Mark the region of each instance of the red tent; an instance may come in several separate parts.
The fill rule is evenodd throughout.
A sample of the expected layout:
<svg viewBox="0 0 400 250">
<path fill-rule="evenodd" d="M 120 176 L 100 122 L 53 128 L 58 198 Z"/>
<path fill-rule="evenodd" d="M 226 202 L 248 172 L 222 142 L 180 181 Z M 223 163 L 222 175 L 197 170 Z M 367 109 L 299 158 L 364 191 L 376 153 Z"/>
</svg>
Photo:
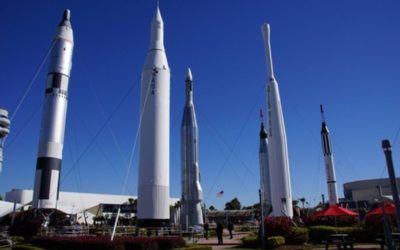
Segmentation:
<svg viewBox="0 0 400 250">
<path fill-rule="evenodd" d="M 396 209 L 394 204 L 392 203 L 385 203 L 384 206 L 384 210 L 386 214 L 395 215 L 396 213 Z M 383 210 L 382 207 L 377 207 L 379 208 L 374 209 L 369 212 L 368 212 L 366 216 L 381 215 L 383 214 Z"/>
<path fill-rule="evenodd" d="M 314 216 L 319 217 L 334 216 L 332 217 L 343 216 L 358 216 L 358 213 L 352 211 L 344 208 L 337 205 L 330 205 L 329 207 L 321 211 L 315 213 Z"/>
</svg>

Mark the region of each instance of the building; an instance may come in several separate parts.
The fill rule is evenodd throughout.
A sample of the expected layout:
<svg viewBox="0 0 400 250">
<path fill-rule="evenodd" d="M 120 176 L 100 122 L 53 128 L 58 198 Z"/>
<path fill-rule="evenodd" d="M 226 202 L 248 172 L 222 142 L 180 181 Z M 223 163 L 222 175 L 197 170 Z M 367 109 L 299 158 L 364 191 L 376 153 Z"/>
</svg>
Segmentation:
<svg viewBox="0 0 400 250">
<path fill-rule="evenodd" d="M 344 198 L 340 200 L 341 205 L 343 203 L 348 207 L 353 208 L 368 207 L 372 203 L 378 200 L 382 199 L 382 197 L 392 199 L 392 192 L 389 178 L 382 178 L 380 179 L 375 179 L 361 180 L 345 183 L 343 184 Z M 399 187 L 400 178 L 396 178 L 397 184 Z"/>
<path fill-rule="evenodd" d="M 76 216 L 78 222 L 92 224 L 93 222 L 93 217 L 101 215 L 103 216 L 111 211 L 109 207 L 113 207 L 129 203 L 130 200 L 136 200 L 137 196 L 123 195 L 103 194 L 68 192 L 59 192 L 59 199 L 57 203 L 57 210 L 61 211 L 66 214 Z M 33 190 L 29 189 L 13 189 L 5 194 L 5 201 L 0 201 L 0 218 L 14 211 L 14 205 L 17 210 L 21 208 L 26 209 L 30 207 L 33 197 Z M 180 199 L 174 198 L 170 198 L 170 204 L 173 205 Z"/>
</svg>

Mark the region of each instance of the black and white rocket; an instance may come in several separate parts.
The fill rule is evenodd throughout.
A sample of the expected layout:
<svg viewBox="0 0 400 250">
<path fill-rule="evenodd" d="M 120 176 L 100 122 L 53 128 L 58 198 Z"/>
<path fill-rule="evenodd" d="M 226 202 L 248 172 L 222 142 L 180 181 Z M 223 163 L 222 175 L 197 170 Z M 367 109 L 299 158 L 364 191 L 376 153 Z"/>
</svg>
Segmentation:
<svg viewBox="0 0 400 250">
<path fill-rule="evenodd" d="M 272 205 L 272 211 L 271 216 L 284 216 L 293 217 L 291 184 L 286 134 L 278 84 L 275 78 L 273 68 L 270 41 L 270 29 L 269 24 L 262 24 L 262 32 L 265 46 L 267 63 L 267 67 L 269 78 L 267 85 L 267 98 L 269 145 L 269 162 L 271 183 Z"/>
<path fill-rule="evenodd" d="M 138 226 L 145 227 L 162 227 L 168 225 L 170 219 L 169 206 L 169 161 L 170 113 L 170 71 L 167 60 L 164 44 L 164 32 L 163 28 L 164 24 L 158 7 L 151 23 L 151 34 L 150 45 L 142 72 L 141 87 L 140 131 L 139 167 L 138 184 Z"/>
<path fill-rule="evenodd" d="M 333 205 L 338 203 L 337 191 L 336 182 L 336 178 L 333 157 L 332 152 L 332 148 L 330 140 L 329 131 L 325 120 L 323 107 L 324 106 L 320 105 L 320 109 L 322 122 L 321 135 L 322 145 L 322 149 L 324 158 L 326 174 L 328 191 L 329 195 L 328 196 L 329 201 L 328 199 L 329 204 Z"/>
<path fill-rule="evenodd" d="M 181 128 L 181 162 L 182 166 L 181 173 L 182 183 L 181 212 L 181 225 L 185 228 L 203 224 L 203 218 L 201 204 L 203 198 L 202 187 L 201 189 L 200 179 L 198 147 L 198 129 L 196 117 L 193 100 L 193 89 L 192 74 L 189 67 L 186 78 L 186 98 L 182 121 Z"/>
<path fill-rule="evenodd" d="M 4 109 L 0 108 L 0 173 L 2 172 L 3 156 L 3 150 L 5 138 L 6 138 L 10 131 L 10 121 L 8 117 L 8 111 Z"/>
<path fill-rule="evenodd" d="M 35 178 L 34 190 L 32 208 L 48 209 L 56 208 L 56 203 L 58 199 L 59 187 L 59 182 L 61 167 L 67 109 L 68 97 L 68 89 L 72 60 L 74 42 L 73 39 L 73 32 L 70 21 L 70 10 L 65 10 L 62 20 L 57 29 L 53 42 L 45 92 L 43 108 L 42 119 Z"/>
<path fill-rule="evenodd" d="M 259 150 L 259 156 L 260 176 L 260 180 L 261 200 L 263 216 L 266 216 L 270 212 L 272 207 L 271 200 L 271 183 L 269 163 L 268 144 L 268 137 L 267 132 L 264 126 L 262 109 L 261 111 L 260 109 L 261 126 L 259 135 L 260 139 Z"/>
</svg>

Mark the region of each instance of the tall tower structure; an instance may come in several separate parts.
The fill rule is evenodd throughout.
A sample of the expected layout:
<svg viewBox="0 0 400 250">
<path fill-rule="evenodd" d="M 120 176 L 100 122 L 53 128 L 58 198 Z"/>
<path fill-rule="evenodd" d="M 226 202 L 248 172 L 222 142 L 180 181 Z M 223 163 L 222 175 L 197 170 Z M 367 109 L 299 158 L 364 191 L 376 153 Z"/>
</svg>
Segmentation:
<svg viewBox="0 0 400 250">
<path fill-rule="evenodd" d="M 281 103 L 278 84 L 275 78 L 273 68 L 270 41 L 270 28 L 269 24 L 262 24 L 262 31 L 266 53 L 267 67 L 269 78 L 267 85 L 267 100 L 268 120 L 269 142 L 269 163 L 271 178 L 272 210 L 271 216 L 284 216 L 293 217 L 292 198 L 290 172 L 289 168 L 288 151 L 285 127 Z"/>
<path fill-rule="evenodd" d="M 68 88 L 71 68 L 74 43 L 73 36 L 73 32 L 70 21 L 70 11 L 65 9 L 62 21 L 58 27 L 54 38 L 50 60 L 43 108 L 41 128 L 36 168 L 34 189 L 32 207 L 42 209 L 54 209 L 57 205 L 62 158 L 66 117 L 68 100 Z"/>
<path fill-rule="evenodd" d="M 164 25 L 158 6 L 151 24 L 151 32 L 150 45 L 142 72 L 141 89 L 140 128 L 139 172 L 138 199 L 138 226 L 145 227 L 160 227 L 167 226 L 170 220 L 169 209 L 169 166 L 170 108 L 170 71 L 164 47 Z"/>
<path fill-rule="evenodd" d="M 200 179 L 198 147 L 198 129 L 196 117 L 193 100 L 193 79 L 190 67 L 187 72 L 186 81 L 186 98 L 182 121 L 181 128 L 181 156 L 182 172 L 181 176 L 182 180 L 181 219 L 181 224 L 186 228 L 197 225 L 203 225 L 203 218 L 201 204 L 203 198 L 202 187 L 201 189 Z"/>
</svg>

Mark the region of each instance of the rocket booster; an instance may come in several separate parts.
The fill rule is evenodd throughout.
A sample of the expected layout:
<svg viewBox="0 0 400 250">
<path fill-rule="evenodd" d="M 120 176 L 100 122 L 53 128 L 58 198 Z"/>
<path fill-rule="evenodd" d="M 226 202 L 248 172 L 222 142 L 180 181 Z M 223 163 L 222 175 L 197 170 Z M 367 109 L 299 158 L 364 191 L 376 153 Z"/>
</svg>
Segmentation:
<svg viewBox="0 0 400 250">
<path fill-rule="evenodd" d="M 327 184 L 329 196 L 328 195 L 329 200 L 329 204 L 337 204 L 338 202 L 335 171 L 332 152 L 332 148 L 330 140 L 329 131 L 326 124 L 324 114 L 323 106 L 321 105 L 320 104 L 320 108 L 322 123 L 321 135 L 322 145 L 322 149 L 324 157 L 325 167 L 326 172 Z"/>
<path fill-rule="evenodd" d="M 268 76 L 269 74 L 269 80 L 267 86 L 267 100 L 268 120 L 269 142 L 269 164 L 271 177 L 272 211 L 272 216 L 284 216 L 293 217 L 291 184 L 290 175 L 287 143 L 286 134 L 278 85 L 274 75 L 271 52 L 270 39 L 270 29 L 269 24 L 262 24 L 262 32 L 264 40 L 266 53 Z"/>
<path fill-rule="evenodd" d="M 271 183 L 269 163 L 268 146 L 268 138 L 266 130 L 265 130 L 263 121 L 261 121 L 261 127 L 259 135 L 260 137 L 259 154 L 260 176 L 261 203 L 262 205 L 264 216 L 268 215 L 268 213 L 271 209 Z M 263 117 L 261 114 L 261 120 Z"/>
<path fill-rule="evenodd" d="M 138 226 L 149 227 L 159 227 L 166 226 L 169 222 L 170 217 L 169 210 L 169 149 L 170 107 L 170 70 L 168 64 L 163 41 L 164 34 L 163 27 L 164 25 L 158 6 L 151 24 L 151 34 L 150 45 L 142 72 L 141 87 L 140 133 L 138 196 Z"/>
<path fill-rule="evenodd" d="M 5 139 L 8 134 L 9 134 L 10 130 L 10 121 L 8 117 L 8 111 L 4 109 L 0 108 L 0 173 L 2 172 L 3 156 L 3 148 Z"/>
<path fill-rule="evenodd" d="M 182 206 L 181 215 L 181 224 L 187 228 L 190 226 L 199 225 L 203 225 L 203 219 L 201 205 L 203 198 L 202 190 L 200 182 L 200 176 L 198 158 L 198 130 L 196 116 L 193 101 L 193 87 L 191 71 L 189 67 L 187 74 L 186 81 L 186 99 L 182 121 L 181 128 L 181 142 L 182 186 L 182 197 L 181 202 Z"/>
<path fill-rule="evenodd" d="M 73 33 L 70 21 L 70 11 L 65 9 L 63 18 L 57 29 L 54 39 L 49 66 L 43 108 L 41 129 L 39 141 L 38 155 L 36 169 L 32 208 L 56 208 L 56 203 L 58 199 L 59 187 L 59 182 L 61 167 L 64 138 L 65 125 L 68 99 L 68 89 L 70 74 L 72 63 L 73 45 L 74 47 Z"/>
</svg>

